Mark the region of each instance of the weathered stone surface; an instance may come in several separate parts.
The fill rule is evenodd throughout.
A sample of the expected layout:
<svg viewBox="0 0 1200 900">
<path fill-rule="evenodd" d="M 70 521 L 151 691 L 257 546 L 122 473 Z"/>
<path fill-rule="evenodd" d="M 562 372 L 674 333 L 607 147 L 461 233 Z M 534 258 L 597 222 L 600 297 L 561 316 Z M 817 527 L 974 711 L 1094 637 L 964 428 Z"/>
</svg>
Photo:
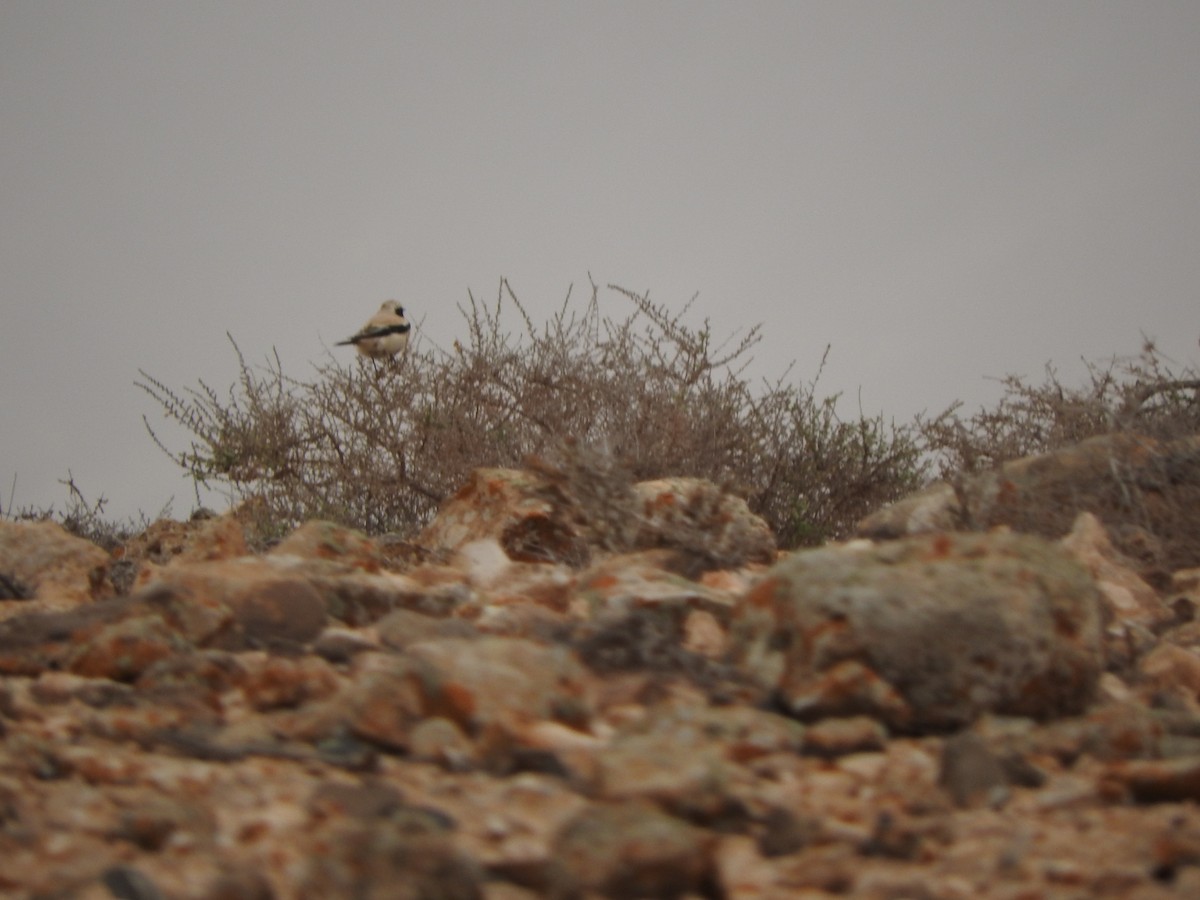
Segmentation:
<svg viewBox="0 0 1200 900">
<path fill-rule="evenodd" d="M 1177 617 L 1175 611 L 1165 604 L 1154 589 L 1138 575 L 1135 563 L 1116 550 L 1100 520 L 1093 513 L 1083 512 L 1077 518 L 1070 533 L 1061 540 L 1061 546 L 1087 569 L 1095 582 L 1108 609 L 1109 616 L 1118 624 L 1130 623 L 1158 631 Z"/>
<path fill-rule="evenodd" d="M 665 814 L 646 802 L 593 805 L 564 826 L 554 842 L 553 857 L 559 865 L 554 886 L 559 894 L 569 896 L 593 890 L 604 897 L 679 897 L 702 888 L 712 869 L 711 850 L 715 842 L 711 834 Z"/>
<path fill-rule="evenodd" d="M 772 562 L 775 557 L 775 539 L 765 521 L 751 513 L 745 501 L 700 478 L 672 478 L 643 482 L 633 486 L 621 536 L 597 536 L 589 531 L 586 512 L 556 484 L 540 473 L 502 469 L 479 469 L 422 533 L 418 542 L 439 554 L 466 553 L 470 558 L 472 545 L 489 542 L 497 543 L 509 560 L 584 566 L 593 555 L 588 541 L 609 542 L 604 546 L 635 549 L 670 548 L 685 554 L 701 568 L 733 568 L 751 562 Z"/>
<path fill-rule="evenodd" d="M 606 800 L 623 801 L 640 800 L 653 802 L 662 808 L 684 817 L 710 821 L 718 817 L 725 809 L 729 798 L 726 791 L 732 773 L 720 744 L 705 733 L 698 722 L 673 716 L 647 730 L 638 730 L 622 735 L 598 755 L 596 795 Z"/>
<path fill-rule="evenodd" d="M 558 612 L 565 611 L 572 597 L 577 573 L 565 564 L 512 562 L 497 541 L 473 541 L 460 550 L 458 562 L 483 607 L 479 615 L 496 614 L 505 607 L 534 605 Z"/>
<path fill-rule="evenodd" d="M 749 563 L 770 563 L 775 561 L 776 549 L 774 536 L 766 522 L 751 511 L 743 499 L 720 489 L 709 481 L 695 478 L 668 478 L 636 483 L 634 491 L 642 516 L 635 539 L 635 545 L 642 548 L 667 547 L 693 552 L 709 567 L 726 569 L 739 567 Z"/>
<path fill-rule="evenodd" d="M 471 622 L 459 619 L 438 618 L 406 609 L 399 609 L 390 613 L 375 623 L 375 631 L 384 645 L 397 650 L 404 650 L 412 644 L 432 639 L 448 637 L 469 638 L 478 634 Z"/>
<path fill-rule="evenodd" d="M 154 522 L 141 534 L 126 542 L 121 549 L 120 558 L 138 564 L 145 562 L 163 566 L 172 562 L 191 563 L 234 558 L 250 554 L 241 522 L 235 512 L 221 516 L 201 516 L 184 523 L 164 518 Z"/>
<path fill-rule="evenodd" d="M 939 535 L 875 547 L 830 548 L 797 554 L 772 569 L 748 595 L 734 622 L 737 659 L 764 683 L 775 688 L 783 705 L 800 718 L 870 714 L 897 730 L 942 730 L 964 725 L 988 711 L 1045 718 L 1081 711 L 1093 695 L 1103 664 L 1099 600 L 1093 583 L 1076 563 L 1041 539 L 1017 535 Z"/>
<path fill-rule="evenodd" d="M 102 626 L 85 643 L 75 646 L 66 659 L 66 667 L 71 671 L 91 678 L 105 678 L 118 681 L 132 681 L 158 661 L 186 651 L 191 647 L 158 616 L 149 615 L 129 618 Z"/>
<path fill-rule="evenodd" d="M 855 716 L 847 718 L 828 718 L 814 723 L 805 730 L 802 748 L 803 752 L 820 757 L 831 758 L 857 753 L 881 751 L 886 745 L 888 735 L 886 729 L 876 720 L 866 716 Z"/>
<path fill-rule="evenodd" d="M 452 838 L 433 817 L 408 815 L 397 821 L 391 818 L 365 823 L 352 822 L 334 828 L 323 851 L 312 857 L 301 887 L 301 896 L 322 897 L 352 897 L 364 900 L 423 900 L 436 897 L 446 900 L 483 900 L 483 873 L 476 862 L 456 849 Z"/>
<path fill-rule="evenodd" d="M 555 502 L 556 496 L 548 482 L 536 473 L 506 469 L 478 469 L 473 472 L 470 481 L 439 509 L 438 515 L 421 533 L 418 542 L 436 552 L 451 553 L 474 541 L 492 539 L 499 542 L 510 559 L 533 562 L 559 562 L 576 565 L 586 561 L 590 555 L 586 540 L 566 507 Z"/>
<path fill-rule="evenodd" d="M 409 646 L 406 656 L 421 666 L 422 677 L 418 686 L 425 715 L 443 715 L 460 724 L 471 734 L 494 724 L 509 730 L 529 721 L 544 719 L 584 722 L 590 710 L 589 683 L 584 669 L 571 652 L 562 647 L 549 647 L 526 640 L 488 636 L 477 639 L 445 638 L 426 641 Z"/>
<path fill-rule="evenodd" d="M 987 804 L 998 805 L 1009 797 L 1008 779 L 1003 760 L 993 751 L 984 737 L 972 731 L 967 731 L 948 739 L 943 746 L 939 782 L 951 795 L 958 806 L 962 807 Z"/>
<path fill-rule="evenodd" d="M 255 653 L 240 655 L 239 660 L 244 670 L 239 686 L 249 705 L 259 711 L 281 708 L 290 708 L 329 697 L 338 689 L 339 683 L 330 665 L 318 657 L 308 656 L 297 659 Z"/>
<path fill-rule="evenodd" d="M 1104 775 L 1110 791 L 1115 787 L 1126 791 L 1133 801 L 1145 803 L 1190 801 L 1194 803 L 1200 801 L 1200 756 L 1163 760 L 1136 760 L 1116 762 L 1109 767 Z"/>
<path fill-rule="evenodd" d="M 1108 528 L 1119 551 L 1138 561 L 1141 574 L 1152 581 L 1164 581 L 1172 570 L 1200 564 L 1200 531 L 1195 528 L 1192 512 L 1200 502 L 1200 435 L 1166 442 L 1133 433 L 1118 433 L 1095 437 L 1051 453 L 1014 460 L 993 471 L 968 479 L 959 492 L 941 482 L 869 516 L 858 525 L 859 535 L 882 539 L 961 528 L 983 529 L 1005 524 L 1016 530 L 1056 538 L 1068 532 L 1078 513 L 1093 512 Z"/>
<path fill-rule="evenodd" d="M 404 750 L 408 748 L 410 732 L 425 716 L 419 683 L 424 673 L 409 659 L 382 654 L 363 654 L 355 659 L 355 670 L 349 686 L 339 697 L 336 703 L 350 729 L 358 736 L 391 749 Z"/>
<path fill-rule="evenodd" d="M 519 737 L 530 722 L 548 719 L 585 722 L 590 706 L 584 669 L 565 648 L 544 647 L 521 639 L 482 637 L 475 639 L 453 638 L 428 639 L 411 645 L 403 655 L 363 654 L 356 661 L 356 674 L 338 702 L 347 711 L 349 725 L 357 735 L 394 749 L 409 749 L 410 733 L 422 719 L 437 717 L 451 720 L 469 736 L 505 735 L 509 740 Z"/>
<path fill-rule="evenodd" d="M 1200 654 L 1191 649 L 1165 642 L 1157 645 L 1138 661 L 1138 670 L 1141 676 L 1138 687 L 1151 702 L 1160 702 L 1166 697 L 1176 698 L 1179 706 L 1200 714 Z"/>
<path fill-rule="evenodd" d="M 470 739 L 460 727 L 450 719 L 439 717 L 424 718 L 413 727 L 407 736 L 408 750 L 414 759 L 437 763 L 451 770 L 467 769 L 477 761 L 478 754 Z"/>
<path fill-rule="evenodd" d="M 320 521 L 310 521 L 301 525 L 268 551 L 270 557 L 294 557 L 304 560 L 328 560 L 370 573 L 377 573 L 382 569 L 383 555 L 377 543 L 360 532 L 330 522 Z"/>
<path fill-rule="evenodd" d="M 689 610 L 703 610 L 711 613 L 722 622 L 727 622 L 735 605 L 735 597 L 664 569 L 659 559 L 652 554 L 636 553 L 605 558 L 581 573 L 575 585 L 576 611 L 596 621 L 614 621 L 642 608 L 667 612 L 681 623 Z"/>
<path fill-rule="evenodd" d="M 404 609 L 441 617 L 452 615 L 468 606 L 472 600 L 472 592 L 463 580 L 425 585 L 413 577 L 389 572 L 374 574 L 359 573 L 315 572 L 306 566 L 307 571 L 295 571 L 296 576 L 303 578 L 318 592 L 331 616 L 349 625 L 362 626 L 376 621 L 394 610 Z"/>
<path fill-rule="evenodd" d="M 106 580 L 111 559 L 104 551 L 87 541 L 69 534 L 63 527 L 51 521 L 17 522 L 0 519 L 0 573 L 19 584 L 43 601 L 43 609 L 64 609 L 111 595 L 113 590 Z M 0 618 L 24 612 L 19 601 L 0 600 Z"/>
<path fill-rule="evenodd" d="M 277 567 L 253 558 L 202 564 L 176 564 L 164 567 L 146 566 L 139 577 L 139 588 L 154 596 L 165 597 L 172 595 L 216 599 L 230 610 L 237 623 L 236 635 L 230 635 L 230 641 L 257 646 L 300 644 L 314 640 L 326 625 L 326 607 L 320 595 L 306 579 L 280 572 Z M 176 606 L 186 606 L 188 601 L 182 601 Z"/>
<path fill-rule="evenodd" d="M 717 519 L 663 519 L 667 547 L 620 554 L 592 545 L 589 559 L 514 560 L 495 535 L 440 551 L 380 552 L 372 538 L 313 522 L 260 557 L 242 553 L 230 522 L 157 528 L 122 561 L 140 569 L 132 595 L 68 601 L 52 592 L 0 603 L 0 896 L 20 897 L 164 897 L 173 900 L 305 900 L 309 897 L 532 897 L 958 898 L 1194 897 L 1200 895 L 1200 774 L 1200 577 L 1151 578 L 1122 542 L 1123 528 L 1082 518 L 1064 548 L 1012 534 L 938 535 L 878 547 L 863 543 L 793 555 L 772 568 L 709 569 L 732 553 Z M 547 504 L 574 503 L 553 478 Z"/>
</svg>

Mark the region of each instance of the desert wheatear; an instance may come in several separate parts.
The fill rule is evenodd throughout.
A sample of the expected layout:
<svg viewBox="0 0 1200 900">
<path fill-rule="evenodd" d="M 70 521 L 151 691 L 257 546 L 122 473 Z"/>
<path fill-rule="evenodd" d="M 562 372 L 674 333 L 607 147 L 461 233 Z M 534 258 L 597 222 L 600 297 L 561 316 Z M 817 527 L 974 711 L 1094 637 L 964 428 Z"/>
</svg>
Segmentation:
<svg viewBox="0 0 1200 900">
<path fill-rule="evenodd" d="M 404 317 L 404 310 L 397 301 L 389 300 L 383 303 L 379 311 L 367 321 L 359 331 L 346 340 L 337 342 L 337 346 L 353 344 L 361 355 L 374 359 L 381 359 L 393 357 L 405 349 L 407 345 L 411 326 Z"/>
</svg>

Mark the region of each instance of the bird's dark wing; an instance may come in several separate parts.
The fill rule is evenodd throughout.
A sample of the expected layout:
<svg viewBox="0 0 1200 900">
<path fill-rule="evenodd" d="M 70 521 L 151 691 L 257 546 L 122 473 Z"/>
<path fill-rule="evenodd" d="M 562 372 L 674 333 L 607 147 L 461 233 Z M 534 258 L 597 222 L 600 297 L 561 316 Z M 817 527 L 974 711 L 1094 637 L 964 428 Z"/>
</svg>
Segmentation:
<svg viewBox="0 0 1200 900">
<path fill-rule="evenodd" d="M 369 328 L 361 331 L 350 338 L 336 343 L 335 345 L 342 345 L 355 344 L 368 339 L 384 337 L 395 334 L 408 333 L 411 329 L 411 323 L 403 323 Z"/>
</svg>

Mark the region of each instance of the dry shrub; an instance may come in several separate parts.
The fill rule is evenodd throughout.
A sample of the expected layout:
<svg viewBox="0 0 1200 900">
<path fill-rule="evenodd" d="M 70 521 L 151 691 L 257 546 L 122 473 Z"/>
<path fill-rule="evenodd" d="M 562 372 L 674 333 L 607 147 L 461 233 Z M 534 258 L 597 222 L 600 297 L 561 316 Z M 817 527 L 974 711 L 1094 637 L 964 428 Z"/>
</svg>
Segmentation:
<svg viewBox="0 0 1200 900">
<path fill-rule="evenodd" d="M 678 475 L 706 478 L 741 495 L 770 523 L 782 547 L 814 543 L 846 533 L 862 515 L 916 487 L 921 481 L 920 449 L 912 431 L 862 416 L 844 423 L 836 413 L 836 397 L 816 399 L 816 380 L 799 387 L 784 377 L 755 387 L 742 377 L 759 329 L 715 346 L 707 320 L 699 330 L 684 324 L 687 307 L 675 314 L 644 296 L 610 285 L 609 291 L 633 306 L 623 320 L 602 314 L 597 284 L 586 303 L 573 303 L 570 292 L 550 322 L 537 327 L 505 280 L 491 306 L 472 297 L 462 310 L 466 334 L 449 349 L 429 348 L 419 335 L 393 365 L 331 359 L 318 365 L 314 380 L 286 376 L 276 355 L 262 368 L 251 368 L 238 350 L 239 380 L 224 396 L 202 382 L 197 389 L 174 390 L 144 372 L 138 385 L 159 403 L 165 416 L 191 432 L 189 448 L 169 450 L 146 423 L 157 443 L 196 483 L 224 488 L 234 500 L 258 497 L 271 518 L 267 526 L 283 531 L 308 518 L 332 519 L 373 533 L 416 531 L 477 466 L 521 466 L 532 456 L 569 471 L 575 492 L 594 518 L 593 529 L 620 541 L 623 482 Z M 514 312 L 521 324 L 514 336 L 501 320 Z M 590 460 L 585 477 L 578 473 L 581 458 Z"/>
<path fill-rule="evenodd" d="M 918 419 L 917 426 L 942 478 L 950 481 L 995 468 L 1010 460 L 1050 452 L 1102 434 L 1132 432 L 1165 441 L 1200 433 L 1200 378 L 1192 367 L 1181 368 L 1162 357 L 1152 341 L 1145 340 L 1139 356 L 1114 357 L 1102 363 L 1085 361 L 1089 383 L 1075 389 L 1063 385 L 1052 365 L 1047 364 L 1043 383 L 1035 385 L 1020 376 L 1009 375 L 1000 380 L 1005 393 L 993 409 L 982 409 L 965 420 L 958 415 L 960 403 L 933 419 Z"/>
<path fill-rule="evenodd" d="M 19 508 L 14 505 L 11 493 L 7 506 L 0 504 L 0 519 L 26 522 L 55 521 L 71 534 L 89 541 L 110 552 L 122 546 L 133 536 L 145 530 L 152 520 L 143 513 L 136 518 L 112 519 L 106 513 L 108 498 L 102 495 L 91 501 L 77 483 L 69 469 L 67 478 L 58 481 L 67 491 L 67 501 L 61 508 L 25 506 Z M 169 503 L 160 510 L 159 518 L 170 514 Z M 15 494 L 15 477 L 12 490 Z"/>
<path fill-rule="evenodd" d="M 1118 549 L 1137 562 L 1144 577 L 1164 587 L 1172 570 L 1200 564 L 1200 379 L 1194 369 L 1167 362 L 1148 339 L 1137 357 L 1115 357 L 1103 364 L 1087 363 L 1088 383 L 1078 388 L 1066 388 L 1049 365 L 1043 383 L 1036 386 L 1014 375 L 1003 379 L 1005 394 L 994 408 L 982 410 L 964 421 L 955 407 L 933 420 L 917 422 L 941 477 L 954 486 L 966 515 L 965 527 L 983 528 L 1002 523 L 1018 530 L 1056 538 L 1069 531 L 1077 514 L 1086 510 L 1101 518 Z M 1019 504 L 985 496 L 996 482 L 972 477 L 1014 460 L 1067 449 L 1059 456 L 1006 467 L 1004 483 L 1026 492 Z"/>
</svg>

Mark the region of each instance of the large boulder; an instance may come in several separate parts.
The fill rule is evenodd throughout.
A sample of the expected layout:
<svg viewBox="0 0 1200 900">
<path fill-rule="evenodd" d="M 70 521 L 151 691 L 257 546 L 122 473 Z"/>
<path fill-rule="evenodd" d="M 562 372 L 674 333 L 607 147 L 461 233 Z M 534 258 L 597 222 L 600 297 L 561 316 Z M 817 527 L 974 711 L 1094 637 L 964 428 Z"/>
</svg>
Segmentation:
<svg viewBox="0 0 1200 900">
<path fill-rule="evenodd" d="M 771 569 L 734 614 L 734 657 L 795 716 L 804 720 L 868 714 L 897 730 L 921 732 L 958 728 L 988 711 L 1044 719 L 1080 711 L 1090 702 L 1104 664 L 1101 601 L 1086 571 L 1055 546 L 1032 536 L 997 533 L 986 535 L 940 534 L 879 545 L 836 546 L 797 554 Z"/>
</svg>

